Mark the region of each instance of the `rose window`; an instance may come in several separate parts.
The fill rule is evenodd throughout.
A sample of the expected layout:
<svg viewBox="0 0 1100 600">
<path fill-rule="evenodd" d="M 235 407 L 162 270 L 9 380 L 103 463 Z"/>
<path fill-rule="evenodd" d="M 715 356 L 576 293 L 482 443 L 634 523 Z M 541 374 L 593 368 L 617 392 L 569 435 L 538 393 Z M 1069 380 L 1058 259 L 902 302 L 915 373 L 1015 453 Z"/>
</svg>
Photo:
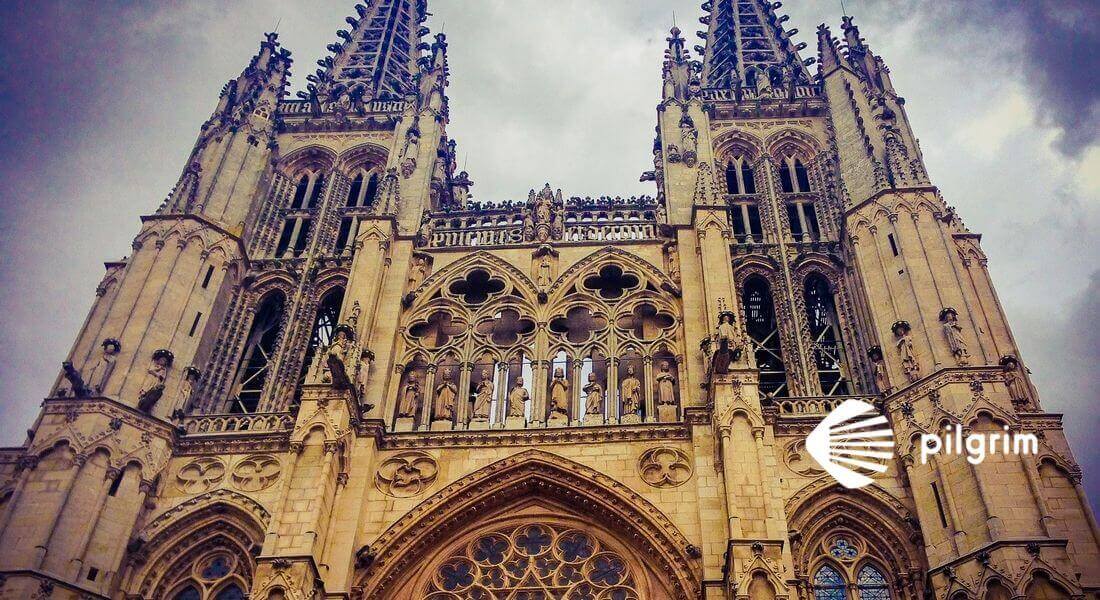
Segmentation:
<svg viewBox="0 0 1100 600">
<path fill-rule="evenodd" d="M 488 599 L 530 600 L 556 598 L 575 600 L 639 600 L 634 574 L 624 557 L 605 546 L 586 532 L 557 525 L 529 524 L 499 530 L 477 536 L 438 567 L 427 587 L 426 596 L 427 600 Z"/>
</svg>

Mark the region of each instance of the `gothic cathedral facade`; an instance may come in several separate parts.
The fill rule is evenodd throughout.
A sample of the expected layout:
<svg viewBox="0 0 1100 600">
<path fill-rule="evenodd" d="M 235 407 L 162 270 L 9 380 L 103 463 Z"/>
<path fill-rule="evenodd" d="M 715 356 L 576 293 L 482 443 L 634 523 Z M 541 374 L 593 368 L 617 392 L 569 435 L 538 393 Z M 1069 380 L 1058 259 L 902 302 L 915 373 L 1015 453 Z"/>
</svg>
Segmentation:
<svg viewBox="0 0 1100 600">
<path fill-rule="evenodd" d="M 689 50 L 677 28 L 667 39 L 648 197 L 572 197 L 539 182 L 522 201 L 476 202 L 449 135 L 447 40 L 428 36 L 426 0 L 370 0 L 358 5 L 297 98 L 287 94 L 291 56 L 270 33 L 241 74 L 227 83 L 170 195 L 142 224 L 129 257 L 107 265 L 95 302 L 23 446 L 0 450 L 0 598 L 150 600 L 312 599 L 935 599 L 1100 598 L 1100 535 L 1058 415 L 1043 411 L 992 285 L 980 243 L 930 181 L 914 134 L 885 64 L 846 17 L 839 40 L 822 24 L 816 58 L 803 61 L 775 1 L 705 0 L 701 44 Z M 871 486 L 844 489 L 808 454 L 805 437 L 834 407 L 853 398 L 878 407 L 893 428 L 897 448 Z M 919 435 L 958 425 L 966 431 L 1033 433 L 1039 440 L 1036 454 L 992 456 L 977 466 L 958 454 L 918 458 Z"/>
</svg>

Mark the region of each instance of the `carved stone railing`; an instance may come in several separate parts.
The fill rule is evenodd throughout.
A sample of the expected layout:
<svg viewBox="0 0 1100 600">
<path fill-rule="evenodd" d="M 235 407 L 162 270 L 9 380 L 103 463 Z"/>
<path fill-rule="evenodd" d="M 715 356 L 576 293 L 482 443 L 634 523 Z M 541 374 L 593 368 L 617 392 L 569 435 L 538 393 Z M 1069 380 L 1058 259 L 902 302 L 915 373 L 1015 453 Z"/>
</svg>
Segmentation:
<svg viewBox="0 0 1100 600">
<path fill-rule="evenodd" d="M 775 398 L 771 400 L 776 412 L 780 416 L 823 416 L 848 399 L 855 399 L 874 404 L 876 397 L 870 396 L 839 396 L 809 397 L 785 398 Z"/>
<path fill-rule="evenodd" d="M 762 94 L 751 88 L 743 87 L 740 91 L 740 102 L 752 101 L 789 100 L 789 91 L 785 88 L 774 88 L 771 93 Z M 700 94 L 703 100 L 712 101 L 738 101 L 737 93 L 733 89 L 725 88 L 708 88 L 701 90 Z M 814 98 L 820 96 L 818 87 L 813 85 L 797 85 L 794 90 L 794 99 Z"/>
<path fill-rule="evenodd" d="M 187 435 L 232 434 L 247 433 L 269 433 L 289 430 L 293 425 L 295 419 L 288 413 L 253 413 L 251 414 L 230 414 L 202 415 L 185 417 L 182 425 Z"/>
<path fill-rule="evenodd" d="M 278 111 L 281 116 L 306 116 L 314 114 L 314 104 L 308 100 L 297 99 L 299 100 L 283 100 L 278 103 Z M 401 113 L 404 108 L 404 100 L 376 100 L 368 103 L 363 107 L 366 113 Z M 320 104 L 320 114 L 335 112 L 336 104 L 332 102 Z M 354 108 L 349 112 L 356 112 Z"/>
<path fill-rule="evenodd" d="M 560 208 L 559 218 L 563 226 L 553 234 L 555 239 L 567 242 L 633 240 L 657 239 L 660 235 L 660 224 L 665 221 L 659 203 L 655 199 L 648 197 L 621 199 L 623 198 L 570 198 Z M 430 235 L 426 235 L 428 247 L 463 247 L 520 244 L 531 241 L 534 221 L 524 202 L 504 202 L 496 204 L 485 203 L 471 206 L 461 211 L 446 211 L 433 213 L 430 219 Z"/>
</svg>

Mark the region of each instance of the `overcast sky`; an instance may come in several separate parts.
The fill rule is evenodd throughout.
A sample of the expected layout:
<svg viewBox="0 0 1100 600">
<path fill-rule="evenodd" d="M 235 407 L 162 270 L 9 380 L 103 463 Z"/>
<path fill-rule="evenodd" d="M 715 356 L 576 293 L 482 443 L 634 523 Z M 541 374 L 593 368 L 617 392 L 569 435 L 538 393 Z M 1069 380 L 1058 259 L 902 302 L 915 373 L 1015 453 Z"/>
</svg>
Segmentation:
<svg viewBox="0 0 1100 600">
<path fill-rule="evenodd" d="M 173 185 L 222 85 L 245 66 L 265 32 L 275 27 L 295 58 L 293 84 L 300 87 L 352 10 L 352 1 L 135 3 L 116 0 L 92 3 L 44 0 L 0 5 L 0 258 L 0 338 L 7 348 L 0 358 L 0 443 L 19 445 L 89 309 L 105 262 L 126 255 L 142 214 L 153 211 Z M 1023 2 L 845 1 L 871 48 L 884 56 L 921 142 L 931 176 L 973 231 L 981 232 L 998 292 L 1047 410 L 1066 413 L 1066 428 L 1094 499 L 1100 496 L 1100 378 L 1093 369 L 1100 354 L 1100 148 L 1099 7 L 1089 0 L 1032 0 Z M 674 18 L 693 47 L 701 13 L 698 1 L 578 0 L 430 0 L 433 32 L 443 26 L 450 42 L 452 135 L 481 200 L 523 199 L 527 191 L 548 182 L 568 195 L 653 194 L 652 184 L 638 183 L 639 172 L 649 168 L 664 39 Z M 782 9 L 810 47 L 802 58 L 814 56 L 814 29 L 824 20 L 839 34 L 840 2 L 790 0 Z"/>
</svg>

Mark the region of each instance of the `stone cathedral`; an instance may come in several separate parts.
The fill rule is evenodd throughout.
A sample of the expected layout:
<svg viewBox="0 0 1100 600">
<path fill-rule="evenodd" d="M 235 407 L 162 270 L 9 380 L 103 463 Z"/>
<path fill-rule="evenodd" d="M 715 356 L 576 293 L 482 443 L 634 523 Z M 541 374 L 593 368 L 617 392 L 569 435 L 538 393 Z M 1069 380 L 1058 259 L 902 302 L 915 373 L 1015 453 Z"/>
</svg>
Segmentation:
<svg viewBox="0 0 1100 600">
<path fill-rule="evenodd" d="M 449 135 L 447 40 L 425 28 L 427 0 L 373 0 L 358 5 L 296 97 L 289 93 L 291 53 L 270 33 L 239 75 L 225 84 L 168 199 L 142 219 L 130 256 L 108 264 L 91 309 L 22 447 L 0 449 L 0 598 L 149 600 L 570 599 L 719 599 L 912 600 L 1100 598 L 1100 535 L 1058 415 L 1044 411 L 991 283 L 978 233 L 970 232 L 934 186 L 889 69 L 846 16 L 837 35 L 820 25 L 816 58 L 803 59 L 776 1 L 705 0 L 694 48 L 673 27 L 663 56 L 652 165 L 641 176 L 652 195 L 579 197 L 534 180 L 526 198 L 473 200 L 471 175 L 456 168 L 456 142 Z M 895 435 L 894 455 L 866 488 L 845 489 L 808 454 L 805 437 L 832 409 L 851 398 L 871 404 L 886 417 Z M 978 465 L 957 453 L 918 458 L 920 435 L 958 426 L 969 434 L 1008 431 L 1036 435 L 1037 453 L 991 455 Z"/>
</svg>

